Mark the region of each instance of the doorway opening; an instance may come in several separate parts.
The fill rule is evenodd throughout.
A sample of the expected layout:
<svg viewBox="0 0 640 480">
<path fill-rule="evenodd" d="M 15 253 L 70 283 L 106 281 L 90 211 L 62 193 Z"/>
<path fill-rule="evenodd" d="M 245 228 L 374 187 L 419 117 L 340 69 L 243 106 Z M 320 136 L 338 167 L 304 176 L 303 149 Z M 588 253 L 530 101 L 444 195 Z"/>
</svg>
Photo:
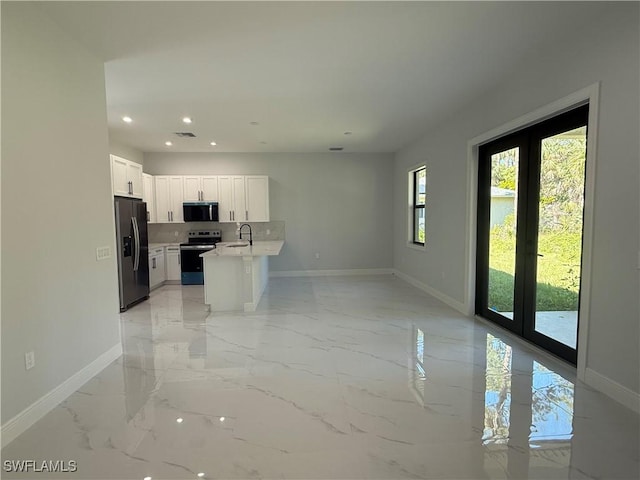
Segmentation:
<svg viewBox="0 0 640 480">
<path fill-rule="evenodd" d="M 477 314 L 506 328 L 574 364 L 577 360 L 577 343 L 581 281 L 587 143 L 588 105 L 585 105 L 480 146 L 479 150 L 476 279 L 475 309 Z"/>
</svg>

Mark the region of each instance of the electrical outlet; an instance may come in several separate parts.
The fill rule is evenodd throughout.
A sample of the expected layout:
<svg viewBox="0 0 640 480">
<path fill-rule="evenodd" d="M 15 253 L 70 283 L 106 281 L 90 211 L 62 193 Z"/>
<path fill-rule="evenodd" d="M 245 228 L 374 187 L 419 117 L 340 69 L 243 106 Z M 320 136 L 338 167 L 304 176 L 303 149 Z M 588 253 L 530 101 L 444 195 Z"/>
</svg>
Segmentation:
<svg viewBox="0 0 640 480">
<path fill-rule="evenodd" d="M 96 252 L 96 257 L 97 261 L 104 260 L 110 258 L 111 254 L 111 251 L 109 246 L 104 246 L 100 247 L 97 247 Z"/>
<path fill-rule="evenodd" d="M 35 355 L 33 351 L 31 351 L 25 353 L 25 366 L 26 370 L 29 370 L 35 366 Z"/>
<path fill-rule="evenodd" d="M 270 233 L 270 229 L 266 229 L 266 235 L 269 236 L 271 232 Z"/>
<path fill-rule="evenodd" d="M 318 259 L 320 258 L 320 254 L 319 253 L 315 253 L 315 258 Z"/>
</svg>

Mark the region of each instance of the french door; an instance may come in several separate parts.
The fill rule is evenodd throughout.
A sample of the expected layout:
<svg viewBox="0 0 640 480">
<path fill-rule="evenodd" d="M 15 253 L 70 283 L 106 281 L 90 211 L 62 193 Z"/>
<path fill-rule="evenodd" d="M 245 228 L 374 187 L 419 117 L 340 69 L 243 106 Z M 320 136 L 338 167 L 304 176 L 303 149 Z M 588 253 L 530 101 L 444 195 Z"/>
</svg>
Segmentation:
<svg viewBox="0 0 640 480">
<path fill-rule="evenodd" d="M 476 313 L 510 330 L 574 364 L 577 358 L 577 341 L 581 270 L 588 105 L 585 105 L 484 145 L 479 148 Z"/>
</svg>

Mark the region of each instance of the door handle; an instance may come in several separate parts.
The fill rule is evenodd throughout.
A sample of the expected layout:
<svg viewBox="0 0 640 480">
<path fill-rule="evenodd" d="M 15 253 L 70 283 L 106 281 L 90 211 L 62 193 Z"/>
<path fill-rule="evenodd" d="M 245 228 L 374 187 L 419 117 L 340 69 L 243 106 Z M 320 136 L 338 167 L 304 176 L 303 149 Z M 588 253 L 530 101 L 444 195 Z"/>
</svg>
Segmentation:
<svg viewBox="0 0 640 480">
<path fill-rule="evenodd" d="M 540 257 L 544 257 L 544 255 L 539 253 L 537 253 L 537 256 Z"/>
<path fill-rule="evenodd" d="M 139 268 L 140 252 L 141 249 L 140 244 L 140 237 L 138 225 L 136 217 L 132 217 L 133 230 L 134 236 L 135 245 L 134 258 L 134 266 L 133 270 L 137 272 Z"/>
</svg>

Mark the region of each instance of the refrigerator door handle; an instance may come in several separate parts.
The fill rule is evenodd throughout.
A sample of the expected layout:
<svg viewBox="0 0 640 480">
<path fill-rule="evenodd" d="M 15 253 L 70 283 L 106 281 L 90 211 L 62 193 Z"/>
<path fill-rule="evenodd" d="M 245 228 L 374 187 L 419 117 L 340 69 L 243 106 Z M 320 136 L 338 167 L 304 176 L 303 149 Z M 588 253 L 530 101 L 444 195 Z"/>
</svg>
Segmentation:
<svg viewBox="0 0 640 480">
<path fill-rule="evenodd" d="M 132 217 L 132 221 L 134 229 L 135 247 L 134 267 L 133 270 L 137 272 L 139 268 L 140 254 L 140 240 L 139 229 L 136 217 Z"/>
<path fill-rule="evenodd" d="M 210 203 L 209 208 L 209 220 L 211 221 L 213 220 L 212 211 L 212 206 Z"/>
</svg>

